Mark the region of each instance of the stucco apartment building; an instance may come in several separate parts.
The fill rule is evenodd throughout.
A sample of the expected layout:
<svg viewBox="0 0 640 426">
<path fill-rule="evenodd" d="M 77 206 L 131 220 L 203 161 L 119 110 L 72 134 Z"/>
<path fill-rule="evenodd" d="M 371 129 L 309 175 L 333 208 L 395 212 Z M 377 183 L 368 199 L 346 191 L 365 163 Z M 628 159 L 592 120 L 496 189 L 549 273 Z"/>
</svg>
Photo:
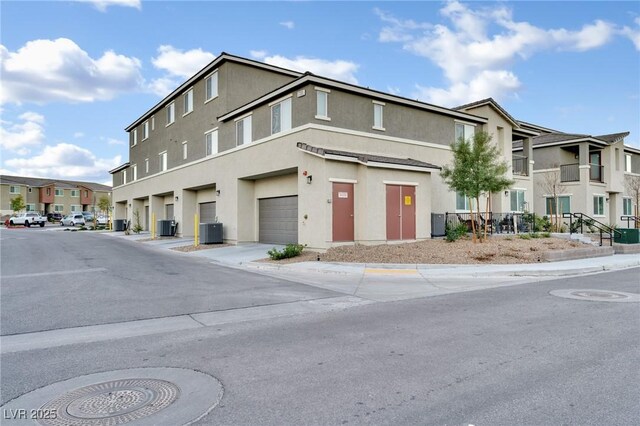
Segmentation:
<svg viewBox="0 0 640 426">
<path fill-rule="evenodd" d="M 439 176 L 440 167 L 452 161 L 451 145 L 459 136 L 470 137 L 479 129 L 491 133 L 517 182 L 511 191 L 493 195 L 493 211 L 507 212 L 513 205 L 533 205 L 532 140 L 541 132 L 524 127 L 491 99 L 453 110 L 306 73 L 296 72 L 224 53 L 126 127 L 130 142 L 129 161 L 112 171 L 115 218 L 132 220 L 135 211 L 139 212 L 143 227 L 149 229 L 150 219 L 176 219 L 179 234 L 193 236 L 197 213 L 199 222 L 222 221 L 225 242 L 303 243 L 314 249 L 355 242 L 367 244 L 431 238 L 431 213 L 467 212 L 466 198 L 449 190 Z M 512 156 L 513 141 L 521 143 L 525 152 Z"/>
<path fill-rule="evenodd" d="M 63 214 L 67 214 L 78 211 L 93 211 L 94 207 L 102 197 L 107 196 L 111 201 L 111 187 L 97 183 L 89 182 L 62 180 L 16 176 L 0 175 L 0 198 L 1 202 L 0 211 L 1 216 L 12 214 L 11 205 L 11 200 L 17 196 L 22 195 L 27 211 L 36 211 L 44 214 L 57 212 Z"/>
</svg>

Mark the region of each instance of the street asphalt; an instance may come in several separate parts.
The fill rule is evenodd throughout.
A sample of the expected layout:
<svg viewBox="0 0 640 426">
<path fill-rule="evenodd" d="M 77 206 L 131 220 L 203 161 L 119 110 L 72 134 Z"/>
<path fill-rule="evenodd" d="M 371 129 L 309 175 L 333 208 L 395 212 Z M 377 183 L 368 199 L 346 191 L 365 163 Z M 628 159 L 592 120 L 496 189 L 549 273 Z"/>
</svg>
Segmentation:
<svg viewBox="0 0 640 426">
<path fill-rule="evenodd" d="M 640 294 L 639 267 L 559 279 L 505 276 L 492 283 L 490 277 L 452 277 L 449 287 L 440 288 L 447 280 L 426 277 L 439 293 L 412 293 L 412 287 L 423 284 L 412 274 L 299 272 L 271 271 L 226 266 L 205 257 L 173 253 L 152 244 L 80 232 L 49 232 L 45 230 L 0 230 L 2 331 L 0 375 L 1 405 L 36 389 L 89 374 L 144 367 L 189 369 L 210 375 L 221 381 L 224 391 L 219 404 L 196 424 L 258 425 L 309 424 L 586 425 L 636 425 L 640 414 L 640 303 L 576 300 L 553 296 L 550 291 L 577 288 Z M 376 285 L 387 288 L 392 282 L 412 295 L 409 299 L 375 292 Z M 142 321 L 165 321 L 165 327 L 147 330 L 139 332 Z M 347 289 L 362 288 L 366 279 L 371 298 Z M 113 327 L 98 332 L 94 327 Z"/>
</svg>

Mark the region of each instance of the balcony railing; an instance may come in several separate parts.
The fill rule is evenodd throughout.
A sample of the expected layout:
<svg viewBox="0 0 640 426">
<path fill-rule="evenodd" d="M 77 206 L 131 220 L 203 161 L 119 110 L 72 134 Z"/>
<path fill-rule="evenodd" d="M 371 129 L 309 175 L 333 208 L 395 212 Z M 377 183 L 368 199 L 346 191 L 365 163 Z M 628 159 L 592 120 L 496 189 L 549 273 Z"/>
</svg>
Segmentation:
<svg viewBox="0 0 640 426">
<path fill-rule="evenodd" d="M 590 180 L 592 181 L 599 182 L 603 182 L 604 168 L 604 166 L 596 164 L 590 164 Z"/>
<path fill-rule="evenodd" d="M 528 157 L 523 157 L 517 156 L 519 157 L 512 157 L 512 165 L 513 175 L 528 176 L 528 168 L 529 170 L 528 163 Z"/>
<path fill-rule="evenodd" d="M 560 178 L 561 182 L 578 182 L 580 179 L 579 166 L 579 162 L 574 164 L 566 164 L 560 166 Z"/>
</svg>

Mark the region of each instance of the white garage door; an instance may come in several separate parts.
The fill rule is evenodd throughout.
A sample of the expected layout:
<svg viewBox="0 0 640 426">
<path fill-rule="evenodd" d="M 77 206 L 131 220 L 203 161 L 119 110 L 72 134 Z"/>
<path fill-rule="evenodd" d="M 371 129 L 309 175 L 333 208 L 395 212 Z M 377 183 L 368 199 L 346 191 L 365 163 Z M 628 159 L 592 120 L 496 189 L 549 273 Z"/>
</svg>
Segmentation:
<svg viewBox="0 0 640 426">
<path fill-rule="evenodd" d="M 298 243 L 298 196 L 288 196 L 290 197 L 267 198 L 259 200 L 259 239 L 260 243 L 281 244 Z"/>
</svg>

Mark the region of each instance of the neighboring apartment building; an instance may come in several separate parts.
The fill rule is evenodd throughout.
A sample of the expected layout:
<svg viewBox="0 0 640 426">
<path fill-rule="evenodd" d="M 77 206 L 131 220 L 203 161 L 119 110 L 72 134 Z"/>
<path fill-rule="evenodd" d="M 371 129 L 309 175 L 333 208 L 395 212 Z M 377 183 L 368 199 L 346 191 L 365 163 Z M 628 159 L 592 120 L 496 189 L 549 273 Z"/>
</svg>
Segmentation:
<svg viewBox="0 0 640 426">
<path fill-rule="evenodd" d="M 91 182 L 87 182 L 38 178 L 16 176 L 0 175 L 0 197 L 1 201 L 0 212 L 2 216 L 12 214 L 11 205 L 11 200 L 18 195 L 22 195 L 27 211 L 36 211 L 44 214 L 57 212 L 63 214 L 79 211 L 93 211 L 101 197 L 107 196 L 111 201 L 111 187 Z"/>
<path fill-rule="evenodd" d="M 619 217 L 623 215 L 635 215 L 637 211 L 636 201 L 625 182 L 630 176 L 640 176 L 640 150 L 624 144 L 624 138 L 628 136 L 628 132 L 596 136 L 581 134 L 570 134 L 523 122 L 518 123 L 524 128 L 537 131 L 541 134 L 533 139 L 535 214 L 548 215 L 555 209 L 550 184 L 555 183 L 558 190 L 559 202 L 558 213 L 583 213 L 603 223 L 624 227 L 628 224 Z M 522 146 L 514 145 L 514 152 L 520 152 Z"/>
<path fill-rule="evenodd" d="M 299 73 L 224 53 L 128 126 L 130 147 L 128 162 L 112 171 L 115 219 L 131 219 L 137 210 L 147 230 L 151 219 L 176 219 L 179 235 L 193 235 L 196 213 L 200 222 L 222 221 L 225 242 L 302 243 L 317 249 L 355 242 L 368 244 L 400 240 L 415 240 L 431 238 L 431 213 L 467 211 L 466 199 L 448 190 L 438 174 L 441 166 L 452 161 L 451 145 L 459 136 L 471 137 L 477 129 L 492 133 L 506 161 L 516 168 L 514 190 L 494 195 L 494 211 L 510 211 L 514 196 L 518 210 L 533 202 L 530 146 L 537 131 L 524 128 L 491 99 L 455 110 L 440 107 L 306 73 Z M 521 140 L 527 150 L 523 156 L 512 157 L 512 141 Z"/>
</svg>

